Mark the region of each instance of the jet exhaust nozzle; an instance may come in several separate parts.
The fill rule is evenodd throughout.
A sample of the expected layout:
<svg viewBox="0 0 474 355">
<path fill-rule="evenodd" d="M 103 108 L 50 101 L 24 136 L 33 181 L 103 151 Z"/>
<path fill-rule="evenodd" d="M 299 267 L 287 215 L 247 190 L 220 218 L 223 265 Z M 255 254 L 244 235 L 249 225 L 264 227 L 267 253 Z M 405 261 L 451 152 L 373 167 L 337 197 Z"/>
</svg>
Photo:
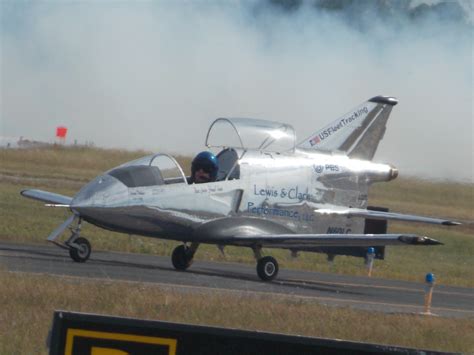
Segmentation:
<svg viewBox="0 0 474 355">
<path fill-rule="evenodd" d="M 398 169 L 392 166 L 391 165 L 389 180 L 393 180 L 397 178 L 399 174 L 399 173 Z"/>
</svg>

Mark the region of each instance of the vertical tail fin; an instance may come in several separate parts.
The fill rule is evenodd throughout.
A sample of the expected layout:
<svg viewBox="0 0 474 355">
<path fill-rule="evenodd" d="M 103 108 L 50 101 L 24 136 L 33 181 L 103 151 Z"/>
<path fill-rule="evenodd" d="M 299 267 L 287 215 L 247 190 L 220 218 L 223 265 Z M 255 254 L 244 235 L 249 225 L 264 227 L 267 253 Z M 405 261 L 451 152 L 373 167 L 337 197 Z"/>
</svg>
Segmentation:
<svg viewBox="0 0 474 355">
<path fill-rule="evenodd" d="M 324 151 L 338 151 L 343 152 L 352 158 L 371 160 L 375 154 L 379 143 L 382 139 L 384 135 L 387 121 L 393 106 L 399 102 L 394 97 L 376 96 L 363 103 L 357 107 L 313 134 L 298 144 L 298 148 L 319 150 Z"/>
</svg>

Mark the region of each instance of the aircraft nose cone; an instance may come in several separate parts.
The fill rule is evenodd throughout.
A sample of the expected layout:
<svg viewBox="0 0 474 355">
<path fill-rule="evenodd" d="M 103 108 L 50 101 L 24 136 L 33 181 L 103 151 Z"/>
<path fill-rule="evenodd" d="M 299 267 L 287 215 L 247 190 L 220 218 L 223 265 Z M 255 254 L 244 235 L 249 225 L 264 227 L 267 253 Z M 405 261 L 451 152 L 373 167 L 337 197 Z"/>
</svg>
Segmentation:
<svg viewBox="0 0 474 355">
<path fill-rule="evenodd" d="M 103 175 L 98 177 L 83 187 L 76 195 L 73 199 L 70 207 L 80 213 L 81 209 L 92 207 L 103 207 L 115 205 L 120 201 L 128 197 L 128 190 L 121 182 L 109 175 Z"/>
</svg>

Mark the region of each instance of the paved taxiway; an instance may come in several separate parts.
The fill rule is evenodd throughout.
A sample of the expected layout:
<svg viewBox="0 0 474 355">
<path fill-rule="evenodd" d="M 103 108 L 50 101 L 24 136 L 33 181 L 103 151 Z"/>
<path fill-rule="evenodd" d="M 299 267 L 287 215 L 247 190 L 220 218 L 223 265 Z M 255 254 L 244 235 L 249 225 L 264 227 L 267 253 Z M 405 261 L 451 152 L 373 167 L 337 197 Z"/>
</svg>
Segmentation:
<svg viewBox="0 0 474 355">
<path fill-rule="evenodd" d="M 185 272 L 174 271 L 170 258 L 150 255 L 107 252 L 93 252 L 91 259 L 84 263 L 75 263 L 68 257 L 68 252 L 51 245 L 27 245 L 0 242 L 0 269 L 21 272 L 50 274 L 113 280 L 122 280 L 154 283 L 175 288 L 182 288 L 190 291 L 201 292 L 217 290 L 224 292 L 242 292 L 288 296 L 335 306 L 349 306 L 354 308 L 387 312 L 417 313 L 423 312 L 424 296 L 424 283 L 420 283 L 302 271 L 281 269 L 278 277 L 274 282 L 266 283 L 258 279 L 254 266 L 234 263 L 195 261 L 189 270 Z M 440 316 L 459 317 L 474 317 L 474 289 L 436 285 L 434 292 L 431 312 Z"/>
</svg>

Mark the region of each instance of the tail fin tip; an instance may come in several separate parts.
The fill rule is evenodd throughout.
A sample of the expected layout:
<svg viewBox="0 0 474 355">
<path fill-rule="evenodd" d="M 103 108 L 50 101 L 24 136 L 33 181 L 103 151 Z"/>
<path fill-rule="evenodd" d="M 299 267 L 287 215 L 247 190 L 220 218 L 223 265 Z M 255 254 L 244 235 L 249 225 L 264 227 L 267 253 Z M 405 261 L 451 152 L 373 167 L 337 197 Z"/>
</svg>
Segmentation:
<svg viewBox="0 0 474 355">
<path fill-rule="evenodd" d="M 368 101 L 376 103 L 387 104 L 393 106 L 397 105 L 398 101 L 399 100 L 393 97 L 379 95 L 374 97 L 369 100 Z"/>
</svg>

